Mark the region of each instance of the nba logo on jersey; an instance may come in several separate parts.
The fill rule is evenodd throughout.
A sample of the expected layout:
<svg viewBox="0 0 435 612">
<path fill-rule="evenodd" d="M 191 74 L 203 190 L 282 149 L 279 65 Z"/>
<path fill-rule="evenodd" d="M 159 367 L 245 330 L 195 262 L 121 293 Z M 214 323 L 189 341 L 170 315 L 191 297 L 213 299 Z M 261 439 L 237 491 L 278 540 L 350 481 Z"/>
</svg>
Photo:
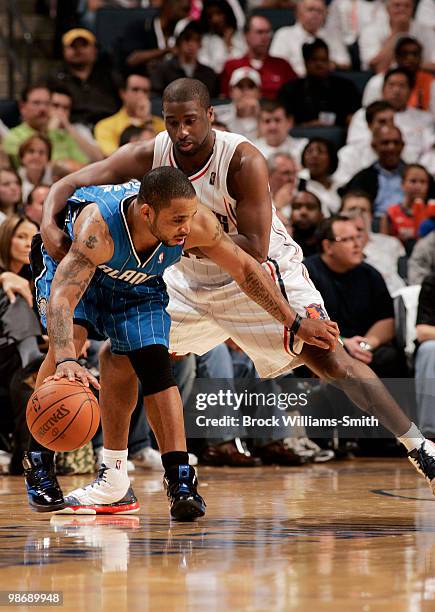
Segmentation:
<svg viewBox="0 0 435 612">
<path fill-rule="evenodd" d="M 160 254 L 158 258 L 159 263 L 161 264 L 163 261 L 164 257 L 164 253 L 163 252 L 161 253 Z"/>
<path fill-rule="evenodd" d="M 215 172 L 211 172 L 210 176 L 210 180 L 209 181 L 210 185 L 214 185 L 215 183 L 216 178 L 216 174 Z"/>
<path fill-rule="evenodd" d="M 116 460 L 115 468 L 116 470 L 120 470 L 121 468 L 122 460 Z"/>
</svg>

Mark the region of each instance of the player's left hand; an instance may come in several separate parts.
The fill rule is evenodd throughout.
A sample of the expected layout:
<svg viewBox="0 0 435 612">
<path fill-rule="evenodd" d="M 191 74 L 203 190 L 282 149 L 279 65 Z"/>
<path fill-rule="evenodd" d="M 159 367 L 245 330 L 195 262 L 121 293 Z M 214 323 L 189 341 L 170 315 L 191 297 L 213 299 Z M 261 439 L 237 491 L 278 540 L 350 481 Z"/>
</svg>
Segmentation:
<svg viewBox="0 0 435 612">
<path fill-rule="evenodd" d="M 99 391 L 100 385 L 97 379 L 85 368 L 79 364 L 73 361 L 68 361 L 58 365 L 55 374 L 46 378 L 43 382 L 47 382 L 51 380 L 59 380 L 66 377 L 69 381 L 73 381 L 77 380 L 88 388 L 90 384 Z"/>
</svg>

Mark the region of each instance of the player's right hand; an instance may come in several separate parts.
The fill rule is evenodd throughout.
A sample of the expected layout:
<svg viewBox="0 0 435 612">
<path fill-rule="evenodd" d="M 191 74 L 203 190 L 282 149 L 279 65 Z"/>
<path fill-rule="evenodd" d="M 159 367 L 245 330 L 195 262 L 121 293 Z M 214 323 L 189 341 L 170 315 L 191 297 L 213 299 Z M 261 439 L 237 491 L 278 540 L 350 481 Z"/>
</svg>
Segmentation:
<svg viewBox="0 0 435 612">
<path fill-rule="evenodd" d="M 85 368 L 79 364 L 73 361 L 67 361 L 58 365 L 55 374 L 46 378 L 43 382 L 47 382 L 51 380 L 58 380 L 65 378 L 72 382 L 76 380 L 80 382 L 88 388 L 91 383 L 96 389 L 100 389 L 100 385 L 96 378 Z"/>
<path fill-rule="evenodd" d="M 55 224 L 43 224 L 41 226 L 41 236 L 43 241 L 44 247 L 49 255 L 56 261 L 61 261 L 68 252 L 70 247 L 71 242 L 68 236 Z"/>
<path fill-rule="evenodd" d="M 317 319 L 303 318 L 299 329 L 296 335 L 298 337 L 308 344 L 314 345 L 327 350 L 332 351 L 335 349 L 339 336 L 339 329 L 337 323 L 329 320 L 321 320 Z"/>
</svg>

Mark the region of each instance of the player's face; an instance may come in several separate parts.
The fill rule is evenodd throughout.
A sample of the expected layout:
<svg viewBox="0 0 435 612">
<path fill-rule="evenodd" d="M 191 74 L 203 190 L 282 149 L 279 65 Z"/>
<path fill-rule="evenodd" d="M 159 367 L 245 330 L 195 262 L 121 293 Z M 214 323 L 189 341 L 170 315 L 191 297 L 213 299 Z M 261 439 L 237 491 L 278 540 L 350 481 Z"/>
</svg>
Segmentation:
<svg viewBox="0 0 435 612">
<path fill-rule="evenodd" d="M 167 246 L 171 246 L 182 245 L 189 234 L 191 229 L 191 223 L 197 211 L 198 203 L 196 197 L 189 199 L 181 198 L 173 199 L 170 206 L 161 209 L 157 214 L 150 207 L 150 227 L 151 231 L 155 237 Z"/>
<path fill-rule="evenodd" d="M 163 112 L 166 128 L 170 138 L 173 143 L 178 156 L 187 156 L 191 157 L 201 151 L 202 147 L 206 146 L 206 142 L 210 134 L 213 116 L 213 111 L 212 106 L 205 110 L 201 105 L 198 99 L 182 103 L 174 102 L 168 102 L 164 104 Z"/>
</svg>

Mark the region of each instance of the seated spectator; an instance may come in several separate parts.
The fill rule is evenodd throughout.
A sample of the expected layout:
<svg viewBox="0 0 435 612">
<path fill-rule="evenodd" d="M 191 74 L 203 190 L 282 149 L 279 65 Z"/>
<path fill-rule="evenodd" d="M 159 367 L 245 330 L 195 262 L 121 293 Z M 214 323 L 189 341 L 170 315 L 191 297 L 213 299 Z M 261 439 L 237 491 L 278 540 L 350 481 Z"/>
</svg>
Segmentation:
<svg viewBox="0 0 435 612">
<path fill-rule="evenodd" d="M 258 15 L 251 15 L 247 20 L 245 26 L 245 36 L 248 49 L 247 53 L 241 58 L 229 60 L 225 63 L 221 77 L 221 92 L 226 98 L 229 94 L 229 81 L 234 70 L 245 65 L 259 71 L 261 78 L 261 96 L 264 98 L 275 99 L 279 90 L 284 83 L 296 78 L 296 74 L 287 60 L 281 58 L 273 57 L 269 54 L 270 45 L 272 40 L 272 27 L 269 21 L 266 17 Z"/>
<path fill-rule="evenodd" d="M 50 87 L 55 89 L 57 85 L 67 86 L 73 97 L 73 105 L 71 111 L 71 122 L 75 124 L 80 123 L 92 128 L 97 121 L 116 112 L 120 105 L 118 94 L 119 81 L 117 76 L 112 70 L 107 58 L 99 59 L 95 36 L 88 30 L 81 28 L 75 28 L 65 33 L 62 38 L 63 64 L 52 75 L 49 80 Z"/>
<path fill-rule="evenodd" d="M 377 19 L 363 28 L 360 35 L 359 46 L 363 70 L 372 70 L 377 73 L 389 70 L 394 58 L 394 49 L 399 36 L 411 36 L 419 40 L 423 48 L 423 69 L 434 70 L 435 66 L 435 39 L 430 27 L 417 22 L 412 18 L 414 6 L 413 0 L 386 0 L 386 15 L 377 15 Z"/>
<path fill-rule="evenodd" d="M 4 169 L 0 169 L 0 226 L 7 216 L 8 217 L 16 212 L 19 205 L 22 201 L 21 180 L 16 171 L 11 168 L 6 168 Z"/>
<path fill-rule="evenodd" d="M 284 221 L 287 225 L 291 210 L 290 205 L 295 193 L 297 182 L 297 173 L 298 167 L 293 157 L 286 153 L 275 153 L 269 157 L 267 161 L 269 174 L 269 183 L 273 204 L 277 210 L 284 217 Z"/>
<path fill-rule="evenodd" d="M 435 311 L 434 307 L 435 301 L 435 275 L 433 274 L 424 278 L 419 296 L 416 331 L 418 345 L 415 358 L 415 378 L 417 401 L 417 423 L 420 430 L 427 436 L 431 438 L 435 437 L 435 415 L 434 408 L 435 386 Z"/>
<path fill-rule="evenodd" d="M 39 227 L 41 225 L 43 210 L 43 205 L 49 191 L 49 186 L 43 185 L 39 185 L 34 188 L 30 193 L 25 204 L 24 209 L 25 216 L 29 219 Z"/>
<path fill-rule="evenodd" d="M 399 267 L 406 254 L 402 244 L 396 237 L 375 233 L 371 230 L 373 221 L 372 208 L 372 202 L 367 194 L 357 191 L 350 191 L 343 198 L 340 213 L 353 219 L 362 239 L 362 245 L 365 263 L 370 264 L 381 274 L 391 295 L 399 289 L 405 286 L 405 282 L 399 274 Z"/>
<path fill-rule="evenodd" d="M 412 285 L 416 284 L 418 285 L 422 283 L 425 277 L 431 275 L 435 275 L 435 231 L 433 231 L 417 242 L 408 261 L 408 282 Z"/>
<path fill-rule="evenodd" d="M 136 21 L 128 24 L 119 42 L 119 52 L 123 64 L 131 71 L 150 71 L 157 62 L 173 52 L 175 43 L 175 29 L 178 23 L 188 17 L 190 8 L 190 0 L 162 0 L 159 15 L 152 19 Z"/>
<path fill-rule="evenodd" d="M 326 28 L 330 38 L 334 36 L 343 41 L 347 48 L 353 45 L 358 41 L 362 29 L 376 20 L 378 12 L 379 6 L 378 2 L 363 0 L 333 0 L 328 6 Z"/>
<path fill-rule="evenodd" d="M 113 115 L 102 120 L 97 123 L 94 131 L 96 140 L 102 151 L 107 156 L 116 151 L 119 146 L 120 136 L 124 129 L 130 125 L 143 126 L 150 122 L 157 133 L 165 129 L 163 120 L 159 117 L 151 115 L 151 105 L 150 98 L 151 84 L 149 78 L 135 74 L 131 74 L 126 79 L 124 84 L 120 90 L 120 96 L 124 104 L 119 111 Z"/>
<path fill-rule="evenodd" d="M 305 65 L 303 60 L 302 49 L 304 43 L 312 43 L 317 37 L 325 40 L 329 46 L 331 60 L 334 64 L 335 68 L 348 69 L 351 64 L 350 57 L 344 43 L 336 34 L 330 37 L 324 26 L 326 15 L 326 6 L 324 0 L 301 0 L 297 5 L 297 22 L 292 26 L 286 26 L 278 29 L 273 38 L 270 52 L 272 56 L 280 57 L 287 60 L 300 78 L 305 76 Z"/>
<path fill-rule="evenodd" d="M 258 72 L 248 67 L 241 67 L 234 71 L 230 80 L 230 94 L 231 104 L 221 105 L 215 107 L 215 114 L 218 120 L 224 123 L 229 129 L 232 132 L 240 134 L 251 140 L 255 140 L 258 135 L 258 124 L 260 109 L 259 103 L 261 80 Z"/>
<path fill-rule="evenodd" d="M 199 61 L 203 64 L 212 68 L 216 73 L 220 74 L 224 68 L 225 62 L 230 59 L 243 57 L 247 50 L 247 46 L 244 34 L 239 30 L 235 15 L 229 3 L 224 0 L 204 0 L 200 21 L 200 24 L 204 33 L 201 49 L 198 56 Z"/>
<path fill-rule="evenodd" d="M 412 164 L 405 167 L 402 176 L 402 188 L 404 196 L 400 203 L 390 205 L 386 212 L 386 216 L 381 222 L 381 231 L 387 233 L 400 239 L 409 254 L 418 238 L 418 232 L 420 225 L 427 217 L 426 204 L 430 181 L 430 176 L 424 167 L 417 164 Z"/>
<path fill-rule="evenodd" d="M 304 169 L 298 174 L 302 180 L 299 185 L 299 189 L 312 192 L 321 200 L 323 216 L 327 217 L 337 212 L 340 207 L 340 198 L 337 192 L 337 185 L 333 176 L 338 166 L 338 158 L 336 149 L 333 143 L 323 138 L 312 138 L 306 146 L 302 154 L 301 162 Z"/>
<path fill-rule="evenodd" d="M 21 116 L 23 120 L 21 124 L 11 129 L 2 143 L 4 149 L 13 159 L 17 166 L 19 162 L 18 153 L 20 145 L 36 133 L 45 134 L 52 144 L 52 160 L 65 159 L 71 159 L 83 164 L 89 162 L 88 158 L 74 139 L 63 127 L 50 127 L 50 90 L 44 85 L 37 84 L 27 87 L 22 93 L 20 105 Z"/>
<path fill-rule="evenodd" d="M 124 129 L 120 136 L 119 142 L 119 146 L 130 143 L 134 142 L 150 140 L 154 138 L 156 134 L 154 129 L 153 129 L 152 125 L 147 125 L 143 127 L 131 125 Z"/>
<path fill-rule="evenodd" d="M 27 219 L 13 215 L 0 226 L 0 273 L 1 277 L 0 304 L 0 384 L 9 396 L 9 407 L 1 406 L 11 412 L 13 425 L 13 453 L 9 473 L 16 474 L 22 473 L 21 460 L 23 451 L 27 448 L 29 434 L 25 416 L 27 403 L 33 391 L 33 380 L 32 375 L 36 375 L 43 358 L 38 346 L 37 339 L 41 332 L 37 318 L 32 308 L 32 299 L 29 284 L 30 275 L 29 264 L 29 253 L 32 238 L 38 230 L 37 226 Z M 23 292 L 27 299 L 6 292 L 3 278 L 8 275 L 27 286 L 27 290 Z"/>
<path fill-rule="evenodd" d="M 97 9 L 107 7 L 132 8 L 139 8 L 143 3 L 139 0 L 83 0 L 79 3 L 80 17 L 80 23 L 86 28 L 90 29 L 91 31 L 95 32 L 95 24 Z"/>
<path fill-rule="evenodd" d="M 253 142 L 266 158 L 278 152 L 286 153 L 292 156 L 299 161 L 303 150 L 308 143 L 307 138 L 294 138 L 289 134 L 289 130 L 293 127 L 293 117 L 287 115 L 285 108 L 279 101 L 265 100 L 260 103 L 259 132 L 260 137 Z"/>
<path fill-rule="evenodd" d="M 412 77 L 414 85 L 407 103 L 408 107 L 429 111 L 435 116 L 435 79 L 431 73 L 421 69 L 422 59 L 422 47 L 418 40 L 410 37 L 401 37 L 396 43 L 394 55 L 396 66 L 407 70 Z M 364 90 L 363 99 L 363 105 L 367 106 L 372 102 L 381 98 L 384 75 L 384 73 L 380 73 L 373 76 L 368 82 Z"/>
<path fill-rule="evenodd" d="M 201 64 L 198 60 L 198 54 L 201 47 L 202 37 L 202 32 L 197 22 L 190 22 L 178 36 L 176 42 L 174 56 L 155 65 L 151 72 L 151 78 L 152 90 L 154 94 L 161 97 L 166 86 L 173 81 L 177 79 L 186 77 L 198 79 L 206 85 L 212 98 L 219 96 L 219 82 L 218 77 L 214 70 L 208 66 Z"/>
<path fill-rule="evenodd" d="M 372 147 L 378 157 L 377 161 L 359 172 L 343 187 L 338 190 L 343 194 L 351 190 L 358 190 L 366 192 L 374 203 L 374 213 L 375 217 L 383 216 L 392 202 L 401 201 L 403 197 L 402 182 L 402 176 L 405 164 L 401 158 L 401 154 L 404 146 L 401 131 L 396 126 L 382 126 L 373 134 Z"/>
<path fill-rule="evenodd" d="M 284 85 L 279 93 L 279 99 L 285 107 L 288 114 L 293 116 L 296 125 L 305 126 L 329 126 L 333 125 L 345 127 L 349 124 L 352 116 L 361 106 L 361 97 L 354 84 L 349 80 L 335 75 L 331 72 L 328 46 L 322 39 L 316 39 L 311 43 L 305 43 L 302 47 L 302 53 L 306 68 L 306 77 L 291 81 Z"/>
<path fill-rule="evenodd" d="M 22 184 L 22 200 L 26 201 L 31 191 L 38 185 L 45 185 L 50 186 L 52 183 L 52 177 L 50 161 L 51 157 L 52 147 L 50 140 L 42 134 L 35 134 L 20 145 L 19 152 L 20 165 L 18 171 Z"/>
<path fill-rule="evenodd" d="M 319 249 L 317 237 L 317 232 L 323 219 L 323 215 L 321 211 L 321 203 L 316 195 L 307 191 L 298 191 L 294 196 L 291 202 L 291 233 L 293 238 L 302 249 L 305 258 L 317 253 Z"/>
<path fill-rule="evenodd" d="M 87 158 L 90 162 L 99 161 L 104 158 L 103 154 L 93 136 L 91 129 L 85 125 L 80 123 L 71 124 L 71 114 L 73 103 L 72 95 L 68 88 L 60 84 L 56 84 L 51 88 L 49 118 L 49 129 L 64 130 L 78 146 L 80 150 Z M 59 150 L 58 155 L 66 159 L 70 158 L 80 160 L 75 153 L 66 148 L 64 154 Z M 59 142 L 57 148 L 61 147 Z M 67 141 L 64 145 L 68 145 Z"/>
<path fill-rule="evenodd" d="M 346 184 L 356 173 L 374 163 L 377 159 L 377 155 L 370 141 L 370 147 L 364 142 L 357 142 L 346 145 L 338 150 L 339 165 L 334 177 L 339 185 Z M 383 100 L 379 100 L 370 104 L 365 110 L 365 118 L 372 137 L 376 130 L 383 126 L 394 126 L 394 111 L 390 103 Z"/>
<path fill-rule="evenodd" d="M 434 138 L 433 119 L 429 112 L 407 107 L 413 86 L 411 76 L 403 68 L 394 68 L 385 73 L 382 94 L 384 100 L 390 103 L 395 112 L 394 122 L 401 130 L 407 146 L 407 163 L 417 163 L 422 155 L 432 147 Z M 370 132 L 365 119 L 365 109 L 361 108 L 354 115 L 350 124 L 347 137 L 347 144 L 362 142 L 367 144 L 370 140 Z"/>
<path fill-rule="evenodd" d="M 381 377 L 397 377 L 406 375 L 406 368 L 403 353 L 392 343 L 395 335 L 393 302 L 382 276 L 371 266 L 363 262 L 362 239 L 353 221 L 347 217 L 337 216 L 324 220 L 319 232 L 321 254 L 311 256 L 304 262 L 317 289 L 321 292 L 328 314 L 339 326 L 345 348 L 355 358 L 367 364 Z"/>
<path fill-rule="evenodd" d="M 415 19 L 417 23 L 422 24 L 435 30 L 435 13 L 432 0 L 419 0 L 418 5 L 416 10 Z"/>
</svg>

